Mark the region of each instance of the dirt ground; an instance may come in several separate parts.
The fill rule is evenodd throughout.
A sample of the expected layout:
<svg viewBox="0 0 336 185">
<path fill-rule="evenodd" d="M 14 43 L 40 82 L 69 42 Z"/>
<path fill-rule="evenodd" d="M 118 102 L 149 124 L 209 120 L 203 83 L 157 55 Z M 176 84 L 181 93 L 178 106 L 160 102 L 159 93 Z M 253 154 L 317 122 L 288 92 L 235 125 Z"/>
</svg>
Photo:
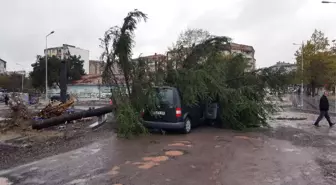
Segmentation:
<svg viewBox="0 0 336 185">
<path fill-rule="evenodd" d="M 114 131 L 110 124 L 106 124 L 101 128 L 95 129 L 89 128 L 89 125 L 97 121 L 97 117 L 87 118 L 64 124 L 37 131 L 32 129 L 28 121 L 20 121 L 15 124 L 5 120 L 10 114 L 9 107 L 2 104 L 0 106 L 1 109 L 0 114 L 1 119 L 0 122 L 0 169 L 5 169 L 37 160 L 76 149 L 85 146 L 94 142 L 114 135 Z M 40 110 L 30 106 L 30 113 L 35 113 Z M 88 109 L 87 105 L 80 107 L 82 109 Z"/>
<path fill-rule="evenodd" d="M 155 134 L 129 140 L 120 139 L 114 136 L 93 143 L 82 148 L 6 170 L 0 171 L 0 180 L 5 184 L 61 184 L 68 185 L 81 184 L 158 185 L 178 185 L 183 184 L 202 185 L 206 184 L 221 185 L 274 185 L 336 185 L 336 144 L 335 140 L 336 134 L 336 128 L 329 128 L 325 121 L 321 122 L 322 127 L 318 128 L 313 127 L 312 123 L 317 115 L 301 113 L 285 112 L 276 116 L 281 118 L 270 121 L 272 129 L 259 129 L 247 132 L 237 132 L 204 127 L 196 129 L 189 135 L 181 135 L 173 133 L 167 135 Z M 289 119 L 294 117 L 307 119 Z"/>
<path fill-rule="evenodd" d="M 113 136 L 114 134 L 113 130 L 110 124 L 106 123 L 100 128 L 94 130 L 88 127 L 98 119 L 94 118 L 93 119 L 64 125 L 64 124 L 39 131 L 33 130 L 30 128 L 14 128 L 0 134 L 0 169 L 5 169 L 37 160 L 76 149 L 87 145 L 105 138 Z"/>
</svg>

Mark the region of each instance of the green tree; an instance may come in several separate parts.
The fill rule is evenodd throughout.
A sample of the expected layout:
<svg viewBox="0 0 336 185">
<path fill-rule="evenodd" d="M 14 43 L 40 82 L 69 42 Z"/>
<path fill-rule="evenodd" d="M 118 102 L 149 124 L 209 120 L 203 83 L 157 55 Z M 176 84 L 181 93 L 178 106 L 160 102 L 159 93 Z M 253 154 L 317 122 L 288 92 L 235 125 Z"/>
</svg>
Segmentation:
<svg viewBox="0 0 336 185">
<path fill-rule="evenodd" d="M 22 90 L 22 74 L 17 73 L 13 73 L 11 74 L 4 74 L 0 75 L 0 87 L 6 89 L 10 91 L 16 91 L 18 92 Z M 24 89 L 26 89 L 28 87 L 29 83 L 28 79 L 25 76 L 23 80 L 24 85 Z"/>
<path fill-rule="evenodd" d="M 32 85 L 34 88 L 43 89 L 45 88 L 45 57 L 37 56 L 37 62 L 36 62 L 32 64 L 33 70 L 30 74 L 30 77 L 32 81 Z M 68 82 L 71 82 L 75 80 L 79 80 L 85 73 L 83 66 L 84 61 L 80 59 L 80 57 L 75 56 L 71 56 L 66 60 L 67 68 L 67 76 Z M 50 57 L 48 57 L 48 86 L 51 87 L 55 82 L 58 86 L 59 85 L 61 62 L 61 61 L 58 57 L 54 56 Z"/>
<path fill-rule="evenodd" d="M 255 71 L 248 71 L 249 67 L 247 60 L 241 55 L 231 55 L 230 44 L 230 38 L 216 36 L 212 36 L 198 44 L 195 44 L 187 56 L 174 59 L 181 67 L 171 71 L 168 77 L 167 84 L 173 86 L 178 87 L 182 93 L 184 103 L 191 105 L 196 105 L 202 102 L 210 102 L 214 101 L 218 102 L 221 108 L 221 114 L 223 122 L 222 126 L 235 129 L 242 129 L 257 126 L 267 126 L 267 120 L 269 113 L 276 110 L 276 107 L 268 97 L 267 90 L 268 89 L 275 94 L 281 95 L 285 90 L 289 83 L 289 78 L 283 69 L 275 70 L 268 68 Z M 179 51 L 177 47 L 175 50 Z"/>
<path fill-rule="evenodd" d="M 79 80 L 84 74 L 85 76 L 85 71 L 83 67 L 84 61 L 80 59 L 82 58 L 79 56 L 70 56 L 69 59 L 66 60 L 67 66 L 67 74 L 68 82 L 73 82 L 71 81 Z"/>
<path fill-rule="evenodd" d="M 302 66 L 302 46 L 295 54 L 297 62 L 297 76 L 305 81 L 303 82 L 308 85 L 310 91 L 315 92 L 316 87 L 324 86 L 322 85 L 327 84 L 335 84 L 335 79 L 333 78 L 336 74 L 336 54 L 333 49 L 333 47 L 330 47 L 329 41 L 322 31 L 315 30 L 311 37 L 303 46 L 303 71 L 301 70 Z"/>
</svg>

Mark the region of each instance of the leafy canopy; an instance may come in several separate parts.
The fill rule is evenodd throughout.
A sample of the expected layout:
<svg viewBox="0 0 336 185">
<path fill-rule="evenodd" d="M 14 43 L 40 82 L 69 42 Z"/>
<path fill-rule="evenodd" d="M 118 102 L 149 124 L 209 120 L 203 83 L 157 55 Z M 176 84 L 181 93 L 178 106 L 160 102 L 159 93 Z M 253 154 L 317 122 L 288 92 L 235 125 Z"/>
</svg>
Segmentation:
<svg viewBox="0 0 336 185">
<path fill-rule="evenodd" d="M 43 89 L 45 86 L 45 57 L 37 56 L 37 62 L 36 62 L 32 64 L 33 70 L 30 74 L 30 77 L 32 81 L 32 86 L 39 89 Z M 66 60 L 67 68 L 67 76 L 68 82 L 73 82 L 71 81 L 79 80 L 85 73 L 83 66 L 84 62 L 80 57 L 75 56 L 71 56 Z M 52 57 L 48 57 L 48 66 L 47 70 L 48 74 L 48 85 L 49 87 L 53 85 L 54 83 L 59 84 L 60 77 L 61 61 L 60 59 L 54 56 Z"/>
<path fill-rule="evenodd" d="M 331 47 L 328 39 L 322 31 L 315 30 L 312 35 L 310 39 L 304 43 L 303 48 L 302 47 L 298 50 L 297 50 L 295 54 L 297 63 L 297 68 L 301 70 L 297 70 L 297 76 L 301 79 L 303 79 L 305 84 L 307 84 L 313 89 L 317 87 L 321 86 L 325 84 L 335 84 L 336 82 L 334 77 L 336 74 L 336 56 L 335 47 Z M 303 69 L 301 72 L 302 66 L 302 58 L 303 60 Z M 303 50 L 303 58 L 302 55 L 302 48 Z"/>
<path fill-rule="evenodd" d="M 222 126 L 237 129 L 242 129 L 255 126 L 266 126 L 269 113 L 276 110 L 276 106 L 269 100 L 267 90 L 268 89 L 279 94 L 283 93 L 290 81 L 290 79 L 283 69 L 276 70 L 269 68 L 256 71 L 249 71 L 249 65 L 244 56 L 231 54 L 230 45 L 230 38 L 219 36 L 211 36 L 199 43 L 191 44 L 192 46 L 187 53 L 180 53 L 186 50 L 180 50 L 181 46 L 179 43 L 185 43 L 177 41 L 176 47 L 169 52 L 174 52 L 175 56 L 170 63 L 177 63 L 178 68 L 170 70 L 166 81 L 167 85 L 178 87 L 182 93 L 184 102 L 190 105 L 196 105 L 203 102 L 218 102 L 221 108 Z M 189 29 L 185 34 L 191 34 Z M 195 32 L 199 32 L 196 28 Z"/>
</svg>

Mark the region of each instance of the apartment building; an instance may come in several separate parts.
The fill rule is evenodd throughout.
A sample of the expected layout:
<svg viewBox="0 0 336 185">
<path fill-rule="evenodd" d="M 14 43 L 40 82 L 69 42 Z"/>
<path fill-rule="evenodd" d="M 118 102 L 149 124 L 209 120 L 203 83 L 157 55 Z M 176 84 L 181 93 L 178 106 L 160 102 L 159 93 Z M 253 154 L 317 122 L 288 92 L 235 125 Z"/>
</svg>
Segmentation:
<svg viewBox="0 0 336 185">
<path fill-rule="evenodd" d="M 0 58 L 0 74 L 2 74 L 6 72 L 7 62 L 4 60 Z"/>
<path fill-rule="evenodd" d="M 89 60 L 89 74 L 92 75 L 101 75 L 103 72 L 104 67 L 103 65 L 103 61 L 97 60 Z"/>
<path fill-rule="evenodd" d="M 104 62 L 100 60 L 90 60 L 89 63 L 89 71 L 88 75 L 83 76 L 82 81 L 75 82 L 77 83 L 84 83 L 84 82 L 89 84 L 102 83 L 102 76 L 105 66 L 104 67 Z M 121 74 L 118 66 L 116 65 L 118 64 L 114 64 L 112 68 L 113 73 L 116 77 L 119 84 L 123 84 L 124 82 L 124 78 L 123 74 Z"/>
<path fill-rule="evenodd" d="M 250 66 L 250 69 L 248 70 L 254 70 L 256 66 L 255 51 L 253 47 L 252 46 L 234 43 L 230 43 L 231 53 L 232 54 L 241 54 L 247 59 Z M 168 51 L 167 54 L 167 60 L 171 62 L 171 66 L 172 65 L 174 69 L 182 66 L 177 66 L 176 61 L 175 63 L 174 58 L 178 58 L 185 57 L 190 53 L 190 49 L 188 48 L 183 48 L 183 51 L 176 52 L 172 51 Z M 222 52 L 224 53 L 222 54 L 226 55 L 230 54 L 230 51 L 226 50 Z M 184 56 L 178 56 L 180 55 L 186 55 Z"/>
<path fill-rule="evenodd" d="M 278 62 L 274 65 L 270 67 L 270 68 L 278 70 L 278 69 L 283 68 L 286 72 L 290 73 L 288 72 L 292 72 L 297 70 L 297 65 L 293 63 L 287 63 L 283 61 L 283 62 L 280 61 Z"/>
<path fill-rule="evenodd" d="M 231 48 L 231 53 L 234 54 L 241 54 L 247 59 L 250 66 L 250 70 L 255 70 L 256 66 L 255 51 L 253 47 L 248 45 L 233 43 L 230 44 Z"/>
<path fill-rule="evenodd" d="M 136 59 L 133 59 L 133 61 L 142 60 L 144 61 L 148 68 L 149 72 L 155 72 L 160 70 L 158 69 L 165 70 L 166 70 L 167 66 L 167 59 L 166 55 L 160 54 L 155 53 L 154 55 L 143 56 Z"/>
<path fill-rule="evenodd" d="M 72 45 L 64 44 L 62 46 L 58 47 L 54 47 L 45 49 L 44 52 L 46 54 L 50 57 L 53 56 L 55 56 L 61 59 L 63 59 L 68 56 L 75 56 L 79 57 L 80 55 L 81 60 L 85 61 L 84 62 L 83 66 L 84 70 L 88 75 L 89 71 L 89 50 L 82 49 Z"/>
</svg>

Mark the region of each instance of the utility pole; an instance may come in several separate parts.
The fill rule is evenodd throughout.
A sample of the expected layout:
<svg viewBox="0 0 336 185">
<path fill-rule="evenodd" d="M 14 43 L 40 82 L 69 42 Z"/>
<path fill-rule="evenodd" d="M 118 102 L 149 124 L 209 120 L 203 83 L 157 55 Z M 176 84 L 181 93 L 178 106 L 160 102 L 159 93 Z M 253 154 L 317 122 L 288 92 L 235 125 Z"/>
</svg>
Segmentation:
<svg viewBox="0 0 336 185">
<path fill-rule="evenodd" d="M 302 46 L 301 51 L 302 49 L 302 53 L 301 56 L 302 54 L 301 58 L 302 56 L 301 65 L 301 70 L 302 74 L 301 85 L 302 90 L 301 93 L 301 106 L 303 110 L 303 87 L 304 89 L 303 84 L 303 76 L 304 78 L 303 73 L 303 64 L 304 60 L 303 53 L 304 51 L 303 50 L 304 44 L 302 40 Z"/>
<path fill-rule="evenodd" d="M 335 1 L 322 1 L 322 3 L 327 4 L 332 3 L 336 3 Z"/>
<path fill-rule="evenodd" d="M 21 66 L 23 70 L 22 69 L 21 80 L 21 92 L 23 92 L 24 80 L 25 76 L 25 72 L 24 68 L 21 64 L 17 63 L 15 64 Z"/>
<path fill-rule="evenodd" d="M 52 31 L 47 35 L 46 36 L 46 42 L 45 57 L 45 99 L 48 100 L 48 75 L 47 68 L 48 70 L 47 65 L 48 67 L 47 58 L 48 57 L 47 50 L 48 49 L 47 42 L 48 36 L 49 36 L 55 32 L 53 31 Z"/>
<path fill-rule="evenodd" d="M 304 49 L 304 41 L 302 41 L 302 44 L 299 44 L 293 43 L 293 45 L 301 45 L 301 76 L 302 74 L 301 83 L 301 104 L 300 106 L 303 110 L 303 87 L 304 89 L 303 85 L 304 87 L 303 82 L 303 65 L 304 59 L 304 55 L 303 51 L 304 53 L 303 47 Z"/>
<path fill-rule="evenodd" d="M 67 80 L 68 82 L 67 73 L 67 61 L 68 59 L 70 54 L 67 47 L 64 47 L 65 53 L 62 55 L 61 60 L 62 60 L 61 62 L 60 79 L 60 95 L 62 103 L 65 103 L 67 100 Z"/>
<path fill-rule="evenodd" d="M 335 99 L 335 114 L 336 112 L 336 79 L 335 82 L 335 91 L 334 95 Z M 332 41 L 333 45 L 334 44 L 332 49 L 334 49 L 335 49 L 336 45 L 336 39 L 335 39 L 333 40 Z M 335 51 L 336 50 L 334 50 L 334 51 Z M 335 62 L 336 62 L 336 61 L 335 60 Z"/>
</svg>

